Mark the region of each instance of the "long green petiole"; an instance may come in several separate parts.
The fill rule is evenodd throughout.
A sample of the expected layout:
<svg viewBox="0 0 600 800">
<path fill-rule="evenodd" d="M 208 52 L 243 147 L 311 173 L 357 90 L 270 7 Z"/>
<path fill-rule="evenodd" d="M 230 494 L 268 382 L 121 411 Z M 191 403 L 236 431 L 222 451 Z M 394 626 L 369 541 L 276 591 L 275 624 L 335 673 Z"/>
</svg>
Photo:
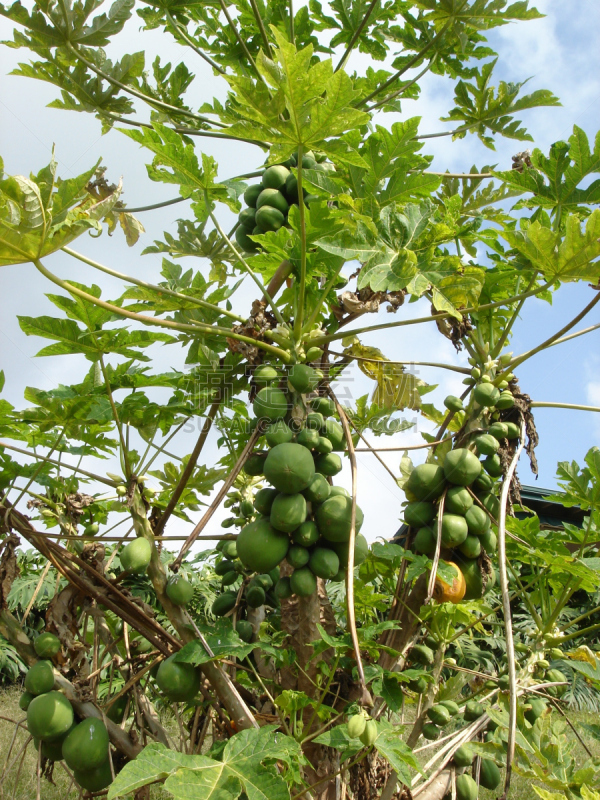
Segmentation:
<svg viewBox="0 0 600 800">
<path fill-rule="evenodd" d="M 331 277 L 323 289 L 319 298 L 316 303 L 314 308 L 309 318 L 303 327 L 303 332 L 311 331 L 310 330 L 320 312 L 321 308 L 339 275 L 339 273 L 343 264 L 338 269 Z"/>
<path fill-rule="evenodd" d="M 304 149 L 301 144 L 298 149 L 297 185 L 298 193 L 298 204 L 300 221 L 301 257 L 297 307 L 294 325 L 294 333 L 297 340 L 299 341 L 303 327 L 304 306 L 305 302 L 306 278 L 306 231 L 305 214 L 306 208 L 304 203 L 303 190 L 303 171 L 302 162 Z"/>
<path fill-rule="evenodd" d="M 66 291 L 107 310 L 119 316 L 134 320 L 146 325 L 162 327 L 196 335 L 200 333 L 221 336 L 248 343 L 270 352 L 285 361 L 289 361 L 290 357 L 286 352 L 262 341 L 238 334 L 229 329 L 201 324 L 194 325 L 174 322 L 146 316 L 132 312 L 101 300 L 60 279 L 43 266 L 39 259 L 35 259 L 33 263 L 40 272 L 52 282 Z"/>
<path fill-rule="evenodd" d="M 209 302 L 180 293 L 161 286 L 146 282 L 129 275 L 119 272 L 97 262 L 65 246 L 61 249 L 69 255 L 96 269 L 112 276 L 141 287 L 146 288 L 161 294 L 194 304 L 228 317 L 237 322 L 245 322 L 244 318 Z"/>
</svg>

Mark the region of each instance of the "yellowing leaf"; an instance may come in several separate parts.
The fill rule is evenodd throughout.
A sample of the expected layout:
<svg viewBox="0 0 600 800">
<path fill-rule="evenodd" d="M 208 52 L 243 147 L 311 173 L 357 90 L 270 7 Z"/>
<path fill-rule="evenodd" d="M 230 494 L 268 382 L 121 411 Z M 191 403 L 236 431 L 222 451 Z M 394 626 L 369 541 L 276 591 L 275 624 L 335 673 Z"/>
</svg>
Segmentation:
<svg viewBox="0 0 600 800">
<path fill-rule="evenodd" d="M 344 350 L 344 354 L 356 356 L 362 359 L 374 359 L 372 360 L 358 360 L 357 363 L 360 370 L 371 379 L 378 383 L 372 397 L 372 402 L 387 410 L 401 410 L 408 408 L 415 410 L 420 408 L 421 402 L 417 387 L 426 386 L 425 382 L 410 373 L 406 372 L 404 366 L 391 362 L 376 348 L 363 345 L 357 341 Z"/>
</svg>

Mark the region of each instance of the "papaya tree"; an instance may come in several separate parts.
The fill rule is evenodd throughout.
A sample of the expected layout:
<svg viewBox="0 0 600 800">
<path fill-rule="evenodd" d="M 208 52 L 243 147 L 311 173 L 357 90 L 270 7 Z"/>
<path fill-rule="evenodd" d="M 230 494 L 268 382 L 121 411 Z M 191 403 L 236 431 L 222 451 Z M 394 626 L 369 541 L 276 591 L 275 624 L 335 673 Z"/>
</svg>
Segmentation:
<svg viewBox="0 0 600 800">
<path fill-rule="evenodd" d="M 27 7 L 19 1 L 0 10 L 15 27 L 11 46 L 32 53 L 16 74 L 46 81 L 60 90 L 53 107 L 94 114 L 103 132 L 116 128 L 140 145 L 151 180 L 177 187 L 191 214 L 144 251 L 164 254 L 162 281 L 155 283 L 121 272 L 73 249 L 77 237 L 122 229 L 132 245 L 144 229 L 98 164 L 76 177 L 60 178 L 55 160 L 31 176 L 1 176 L 0 264 L 19 266 L 57 309 L 54 316 L 20 317 L 22 332 L 49 340 L 38 356 L 84 356 L 89 365 L 77 382 L 47 391 L 27 387 L 23 409 L 1 401 L 0 632 L 27 667 L 21 704 L 41 770 L 57 761 L 89 795 L 148 797 L 155 782 L 174 798 L 301 800 L 478 797 L 479 788 L 509 792 L 514 771 L 571 797 L 592 796 L 599 761 L 577 762 L 559 722 L 573 676 L 598 685 L 600 670 L 588 643 L 595 634 L 600 451 L 592 447 L 584 465 L 560 463 L 561 492 L 553 501 L 581 508 L 584 523 L 546 530 L 536 515 L 523 513 L 516 465 L 524 450 L 535 472 L 535 406 L 561 404 L 529 398 L 525 364 L 537 354 L 598 327 L 579 327 L 600 300 L 599 134 L 593 145 L 576 125 L 568 141 L 518 154 L 508 172 L 484 165 L 459 174 L 433 172 L 419 118 L 402 116 L 401 100 L 418 98 L 427 71 L 452 82 L 456 93 L 448 137 L 476 136 L 492 150 L 497 139 L 532 140 L 517 116 L 526 109 L 559 104 L 550 90 L 523 93 L 523 84 L 491 83 L 497 61 L 485 35 L 498 26 L 540 17 L 527 1 L 465 0 L 311 4 L 294 10 L 291 0 L 216 2 L 46 2 Z M 403 433 L 405 408 L 437 426 L 421 445 L 403 448 L 399 471 L 389 477 L 405 494 L 402 531 L 380 531 L 381 541 L 367 542 L 357 498 L 357 450 L 379 451 L 372 437 Z M 400 337 L 428 325 L 465 355 L 462 367 L 432 359 L 427 366 L 464 374 L 462 396 L 447 396 L 442 409 L 421 399 L 432 389 L 394 357 Z M 514 325 L 537 297 L 549 302 L 564 285 L 579 282 L 590 297 L 580 313 L 526 353 L 508 351 Z M 174 68 L 157 60 L 146 71 L 143 52 L 115 56 L 128 20 L 137 19 L 180 44 L 183 60 Z M 221 181 L 215 160 L 200 150 L 206 138 L 252 144 L 262 165 L 252 173 Z M 121 296 L 107 300 L 101 286 L 58 276 L 52 262 L 68 257 L 126 284 Z M 226 100 L 204 98 L 199 109 L 185 99 L 199 57 L 226 86 Z M 372 396 L 341 404 L 335 385 L 354 364 L 376 385 Z M 24 604 L 19 598 L 19 569 L 28 545 L 40 554 L 39 579 Z M 155 343 L 182 351 L 189 370 L 161 372 L 152 364 Z M 199 430 L 193 449 L 181 455 L 180 432 L 191 421 Z M 368 343 L 376 330 L 386 330 L 387 354 Z M 428 315 L 412 317 L 408 306 L 419 299 L 428 303 Z M 351 492 L 334 482 L 346 464 L 351 473 Z M 205 445 L 218 435 L 219 461 L 211 464 Z M 351 66 L 356 52 L 387 65 Z M 214 514 L 223 506 L 231 511 L 217 533 Z M 368 323 L 363 317 L 385 309 L 394 316 Z M 54 588 L 41 606 L 37 596 L 50 580 Z M 232 211 L 238 218 L 232 231 L 223 222 Z"/>
</svg>

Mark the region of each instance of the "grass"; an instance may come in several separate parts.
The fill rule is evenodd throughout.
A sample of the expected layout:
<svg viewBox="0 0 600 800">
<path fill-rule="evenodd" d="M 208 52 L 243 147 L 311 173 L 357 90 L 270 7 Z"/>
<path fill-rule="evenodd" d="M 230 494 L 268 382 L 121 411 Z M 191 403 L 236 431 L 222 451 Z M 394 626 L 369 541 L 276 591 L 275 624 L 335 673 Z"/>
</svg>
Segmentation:
<svg viewBox="0 0 600 800">
<path fill-rule="evenodd" d="M 32 800 L 36 797 L 37 783 L 37 752 L 31 743 L 23 753 L 23 747 L 29 736 L 24 728 L 20 727 L 13 744 L 10 759 L 13 766 L 0 780 L 0 799 L 5 800 Z M 24 720 L 25 716 L 18 706 L 20 691 L 14 688 L 0 689 L 0 771 L 4 769 L 13 738 L 16 721 Z M 77 800 L 81 797 L 79 788 L 74 785 L 61 763 L 54 765 L 51 775 L 52 783 L 42 777 L 41 786 L 41 800 Z M 582 725 L 597 723 L 597 714 L 589 712 L 569 712 L 569 719 L 575 726 L 595 758 L 600 760 L 600 742 L 587 735 Z M 510 800 L 540 800 L 533 788 L 531 779 L 514 774 L 509 796 Z M 572 754 L 579 766 L 589 758 L 584 749 L 568 727 L 565 732 L 573 746 Z M 150 800 L 166 800 L 171 797 L 159 787 L 151 787 Z M 501 788 L 494 791 L 480 789 L 480 800 L 493 800 L 499 795 Z M 422 763 L 426 763 L 435 751 L 435 746 L 417 756 Z M 555 712 L 544 724 L 554 725 L 561 719 Z M 17 771 L 22 758 L 22 764 L 16 785 Z M 133 800 L 133 795 L 128 795 L 126 800 Z"/>
</svg>

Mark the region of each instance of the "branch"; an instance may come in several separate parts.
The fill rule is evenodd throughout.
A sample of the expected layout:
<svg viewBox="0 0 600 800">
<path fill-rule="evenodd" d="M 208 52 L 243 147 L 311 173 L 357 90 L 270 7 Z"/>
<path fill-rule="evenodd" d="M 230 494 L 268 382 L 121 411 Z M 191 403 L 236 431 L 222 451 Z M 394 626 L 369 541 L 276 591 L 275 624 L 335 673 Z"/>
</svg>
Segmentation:
<svg viewBox="0 0 600 800">
<path fill-rule="evenodd" d="M 177 572 L 182 562 L 183 558 L 210 520 L 223 499 L 233 484 L 255 444 L 262 434 L 262 426 L 259 424 L 255 429 L 223 485 L 215 498 L 201 519 L 187 538 L 176 559 L 171 565 L 171 571 Z"/>
<path fill-rule="evenodd" d="M 591 311 L 600 300 L 600 292 L 599 290 L 594 298 L 581 312 L 559 331 L 536 347 L 512 359 L 507 369 L 511 371 L 528 359 L 542 350 L 554 344 L 567 332 L 572 328 Z"/>
<path fill-rule="evenodd" d="M 405 93 L 408 89 L 418 82 L 430 69 L 436 59 L 437 54 L 434 54 L 434 56 L 424 69 L 399 89 L 369 108 L 365 109 L 368 114 L 374 111 Z"/>
<path fill-rule="evenodd" d="M 223 401 L 223 388 L 219 387 L 216 397 L 208 412 L 204 424 L 192 453 L 180 478 L 162 515 L 154 527 L 154 536 L 159 535 L 163 531 L 168 520 L 176 506 L 196 466 L 199 457 L 207 438 L 215 417 Z"/>
<path fill-rule="evenodd" d="M 596 412 L 600 412 L 600 407 L 596 407 L 576 404 L 561 403 L 553 402 L 547 402 L 533 401 L 529 404 L 531 408 L 539 407 L 538 408 L 544 407 L 551 408 L 560 408 Z"/>
<path fill-rule="evenodd" d="M 428 604 L 433 596 L 437 574 L 437 570 L 440 557 L 442 537 L 442 528 L 444 508 L 447 491 L 447 487 L 441 496 L 438 511 L 437 528 L 436 545 L 433 562 L 430 575 L 427 594 L 424 605 Z"/>
<path fill-rule="evenodd" d="M 45 461 L 56 466 L 63 467 L 84 475 L 92 479 L 102 483 L 114 489 L 116 485 L 115 481 L 103 477 L 78 467 L 73 466 L 64 462 L 34 453 L 9 444 L 0 440 L 0 448 L 4 448 L 27 456 L 38 460 Z"/>
<path fill-rule="evenodd" d="M 330 350 L 328 352 L 332 355 L 344 358 L 378 364 L 393 365 L 425 366 L 444 369 L 464 374 L 470 375 L 472 370 L 465 368 L 437 362 L 403 361 L 378 359 L 358 356 L 347 353 L 341 353 Z"/>
<path fill-rule="evenodd" d="M 259 29 L 265 48 L 267 54 L 270 59 L 273 59 L 273 56 L 270 43 L 268 39 L 267 33 L 265 27 L 255 0 L 249 0 L 251 7 Z"/>
<path fill-rule="evenodd" d="M 189 199 L 190 198 L 177 197 L 170 200 L 160 202 L 155 204 L 133 208 L 125 207 L 121 209 L 115 209 L 118 211 L 124 213 L 136 213 L 158 209 L 179 203 Z M 66 247 L 61 249 L 66 251 Z"/>
<path fill-rule="evenodd" d="M 498 523 L 498 553 L 500 586 L 502 597 L 510 693 L 509 698 L 509 724 L 506 759 L 506 772 L 504 790 L 505 799 L 510 787 L 512 764 L 515 752 L 517 712 L 516 675 L 516 661 L 514 647 L 509 589 L 508 582 L 506 552 L 506 518 L 508 498 L 510 487 L 525 440 L 525 424 L 522 420 L 521 427 L 521 440 L 509 466 L 503 481 L 500 499 L 500 507 Z"/>
<path fill-rule="evenodd" d="M 333 400 L 343 428 L 351 466 L 352 480 L 351 521 L 348 545 L 348 563 L 346 577 L 348 620 L 359 678 L 362 685 L 363 692 L 366 691 L 366 682 L 360 652 L 360 647 L 356 627 L 356 621 L 354 603 L 354 550 L 356 538 L 356 515 L 357 465 L 352 438 L 347 416 L 332 390 L 328 386 L 328 393 Z"/>
<path fill-rule="evenodd" d="M 166 16 L 172 25 L 185 41 L 200 57 L 221 74 L 225 75 L 225 70 L 211 58 L 200 50 L 184 28 L 178 24 L 176 20 L 172 16 L 167 7 L 166 12 Z"/>
<path fill-rule="evenodd" d="M 344 67 L 350 54 L 368 21 L 371 14 L 380 0 L 373 0 L 366 11 L 364 16 L 352 37 L 343 55 L 334 71 L 335 72 Z"/>
<path fill-rule="evenodd" d="M 218 122 L 184 109 L 176 107 L 162 101 L 152 98 L 117 80 L 97 67 L 94 63 L 89 61 L 71 42 L 67 41 L 66 45 L 69 50 L 90 69 L 100 77 L 112 85 L 139 99 L 148 104 L 156 107 L 172 114 L 186 116 L 197 121 L 226 128 L 227 126 L 222 123 Z"/>
</svg>

